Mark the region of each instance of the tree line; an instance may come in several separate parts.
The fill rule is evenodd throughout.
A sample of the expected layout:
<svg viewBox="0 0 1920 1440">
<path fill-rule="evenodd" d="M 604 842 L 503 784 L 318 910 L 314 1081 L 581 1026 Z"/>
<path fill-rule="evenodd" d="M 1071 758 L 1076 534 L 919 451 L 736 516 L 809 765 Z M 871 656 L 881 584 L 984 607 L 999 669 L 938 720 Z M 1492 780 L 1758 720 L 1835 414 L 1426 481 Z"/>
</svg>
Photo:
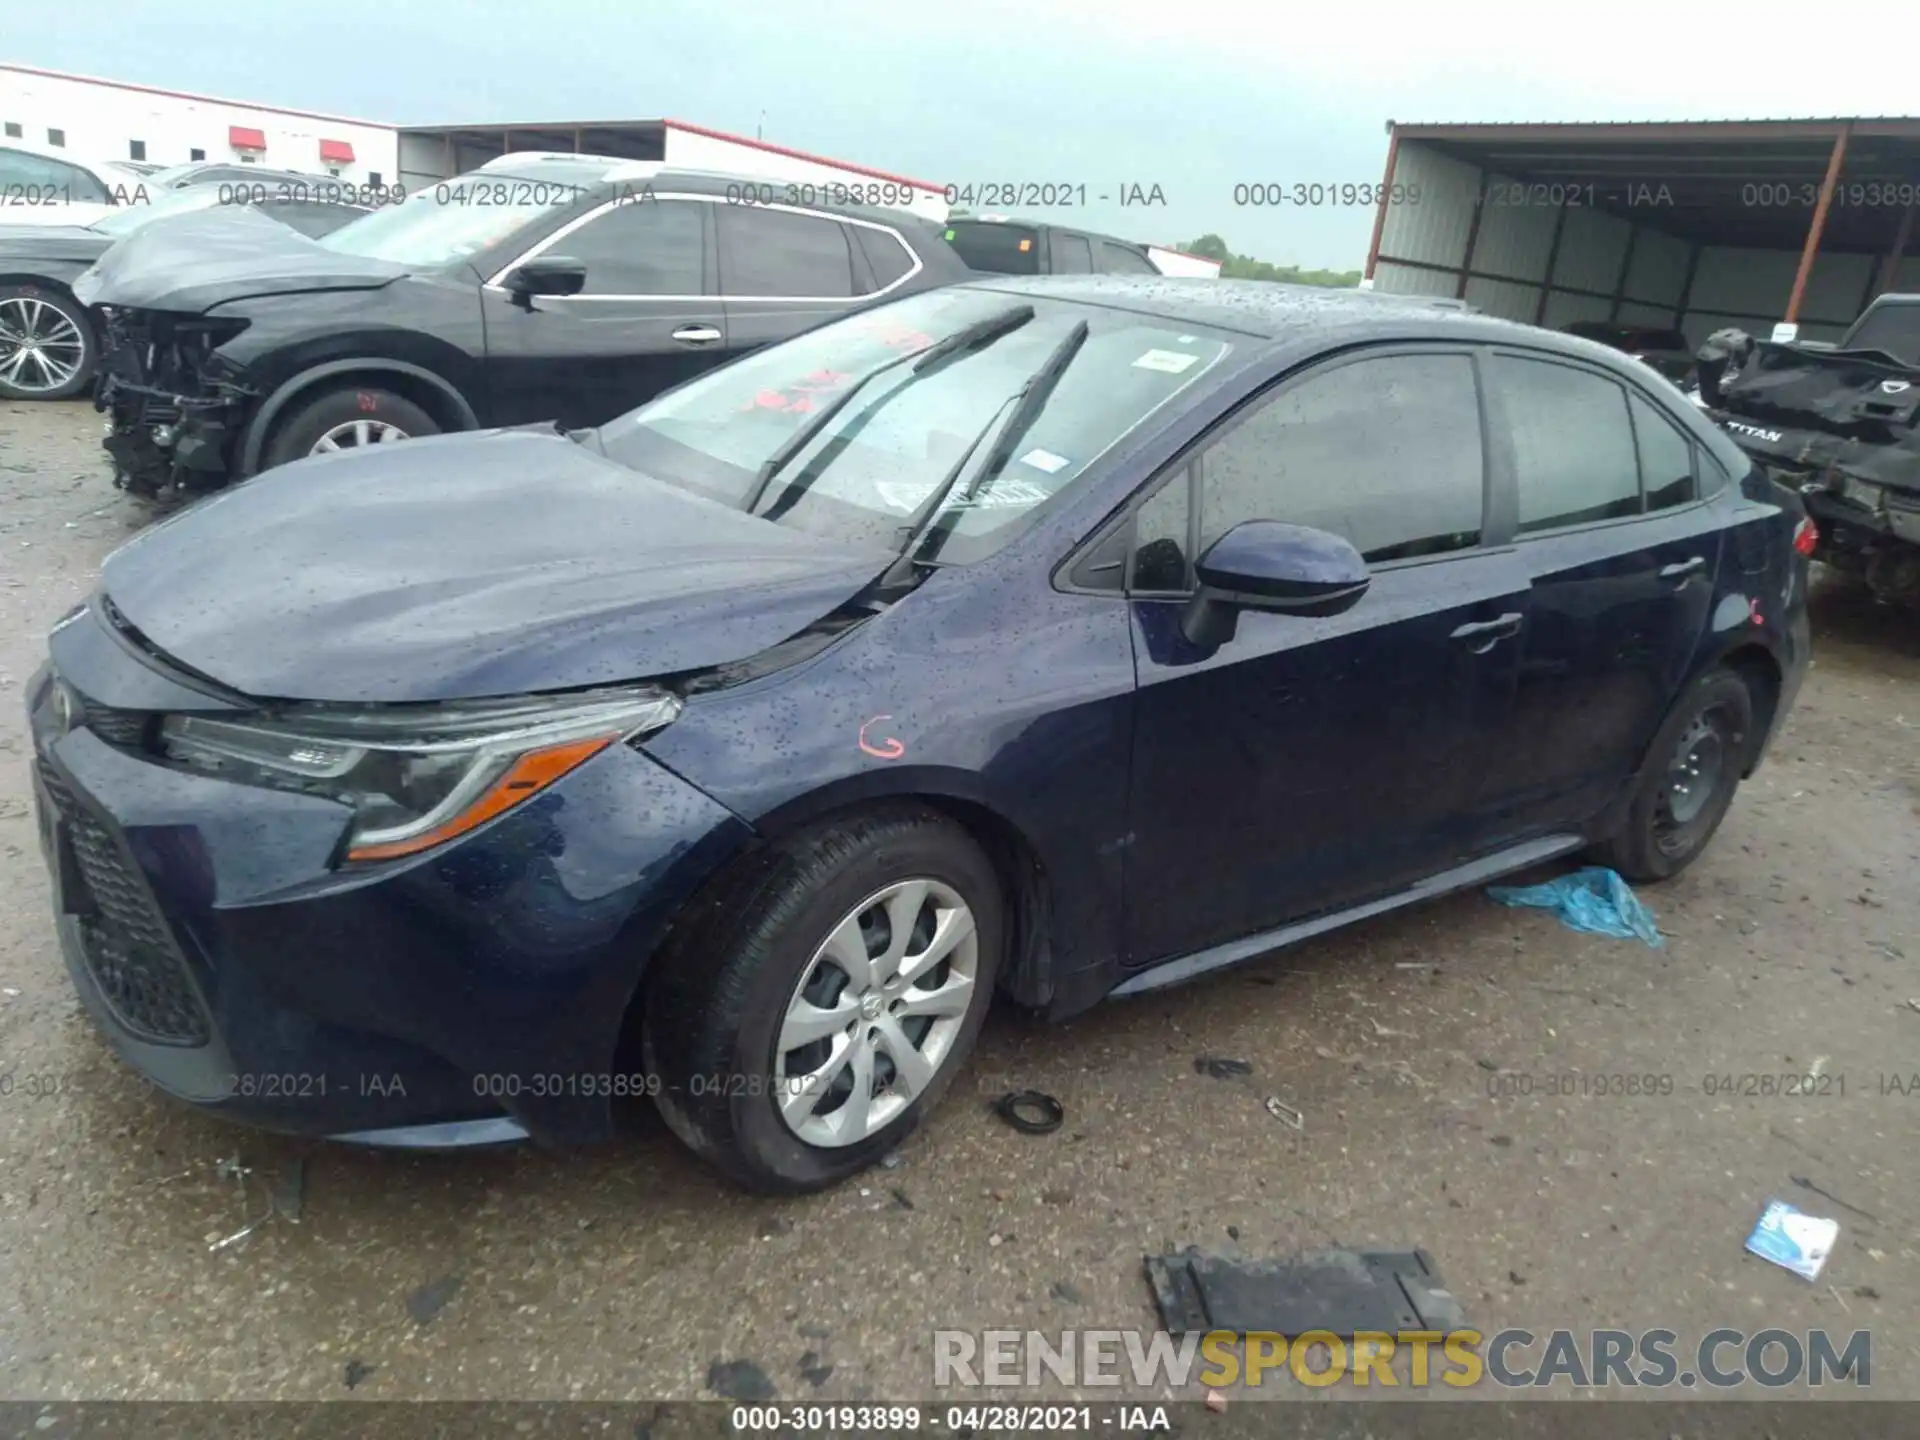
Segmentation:
<svg viewBox="0 0 1920 1440">
<path fill-rule="evenodd" d="M 1209 233 L 1176 247 L 1189 253 L 1221 262 L 1221 278 L 1239 278 L 1337 288 L 1355 288 L 1363 276 L 1361 270 L 1337 271 L 1322 269 L 1306 269 L 1291 265 L 1277 265 L 1248 256 L 1233 254 L 1219 234 Z"/>
</svg>

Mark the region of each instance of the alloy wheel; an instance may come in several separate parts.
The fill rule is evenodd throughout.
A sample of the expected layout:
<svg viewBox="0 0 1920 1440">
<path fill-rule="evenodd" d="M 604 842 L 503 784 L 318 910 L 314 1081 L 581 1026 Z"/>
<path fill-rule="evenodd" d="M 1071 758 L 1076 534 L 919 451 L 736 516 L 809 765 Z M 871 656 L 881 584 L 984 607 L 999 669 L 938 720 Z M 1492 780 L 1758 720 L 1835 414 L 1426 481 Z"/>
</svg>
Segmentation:
<svg viewBox="0 0 1920 1440">
<path fill-rule="evenodd" d="M 409 438 L 407 432 L 389 423 L 377 420 L 359 419 L 337 425 L 325 431 L 312 447 L 309 453 L 315 455 L 383 443 L 391 443 Z"/>
<path fill-rule="evenodd" d="M 20 391 L 35 394 L 50 393 L 72 382 L 85 359 L 86 342 L 76 321 L 57 306 L 32 296 L 17 295 L 0 301 L 0 381 Z"/>
<path fill-rule="evenodd" d="M 832 1148 L 860 1143 L 892 1123 L 929 1088 L 951 1057 L 971 1004 L 979 971 L 979 944 L 973 912 L 952 888 L 933 879 L 896 881 L 860 903 L 837 924 L 813 954 L 791 996 L 774 1049 L 774 1100 L 788 1128 L 805 1143 Z"/>
</svg>

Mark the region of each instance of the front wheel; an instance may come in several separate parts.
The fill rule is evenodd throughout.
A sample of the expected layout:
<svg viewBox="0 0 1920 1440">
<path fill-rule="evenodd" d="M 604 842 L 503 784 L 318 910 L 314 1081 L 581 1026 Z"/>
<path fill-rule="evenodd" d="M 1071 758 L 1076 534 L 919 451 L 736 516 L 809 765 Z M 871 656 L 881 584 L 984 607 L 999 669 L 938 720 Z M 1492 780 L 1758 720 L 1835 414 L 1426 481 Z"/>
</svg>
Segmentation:
<svg viewBox="0 0 1920 1440">
<path fill-rule="evenodd" d="M 345 386 L 329 389 L 300 405 L 276 426 L 263 455 L 262 470 L 308 456 L 334 453 L 440 433 L 440 426 L 417 404 L 388 390 L 363 386 Z"/>
<path fill-rule="evenodd" d="M 78 394 L 90 382 L 96 367 L 99 346 L 85 308 L 71 296 L 39 285 L 0 285 L 0 398 L 19 400 L 58 400 Z"/>
<path fill-rule="evenodd" d="M 973 1046 L 990 1001 L 1005 934 L 1002 892 L 993 865 L 964 831 L 931 811 L 902 807 L 827 823 L 774 847 L 699 903 L 703 909 L 662 953 L 648 991 L 642 1031 L 647 1068 L 662 1084 L 658 1105 L 669 1126 L 701 1156 L 752 1189 L 785 1194 L 823 1189 L 869 1166 L 901 1142 L 942 1097 Z"/>
<path fill-rule="evenodd" d="M 1700 855 L 1724 818 L 1740 780 L 1749 751 L 1753 719 L 1751 694 L 1740 675 L 1718 668 L 1700 677 L 1682 694 L 1655 737 L 1629 803 L 1626 821 L 1620 832 L 1596 848 L 1596 858 L 1634 882 L 1657 882 L 1675 875 Z"/>
</svg>

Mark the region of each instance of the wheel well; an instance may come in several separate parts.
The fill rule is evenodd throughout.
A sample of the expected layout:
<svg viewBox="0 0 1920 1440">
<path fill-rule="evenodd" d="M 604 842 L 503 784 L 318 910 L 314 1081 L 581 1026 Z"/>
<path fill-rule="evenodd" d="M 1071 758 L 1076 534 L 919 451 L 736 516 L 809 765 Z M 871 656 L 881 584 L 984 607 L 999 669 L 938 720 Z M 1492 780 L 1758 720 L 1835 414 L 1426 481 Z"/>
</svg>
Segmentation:
<svg viewBox="0 0 1920 1440">
<path fill-rule="evenodd" d="M 1754 723 L 1742 769 L 1743 777 L 1750 775 L 1764 738 L 1771 730 L 1777 711 L 1783 680 L 1778 661 L 1761 645 L 1746 645 L 1722 657 L 1721 664 L 1740 677 L 1747 687 L 1752 701 Z"/>
<path fill-rule="evenodd" d="M 95 331 L 94 318 L 86 306 L 75 297 L 68 285 L 61 281 L 40 275 L 0 273 L 0 286 L 28 286 L 53 293 L 62 299 L 73 304 L 78 310 L 81 318 L 91 331 Z"/>
<path fill-rule="evenodd" d="M 457 431 L 465 428 L 463 417 L 447 393 L 438 386 L 413 374 L 384 368 L 371 362 L 367 367 L 329 373 L 316 378 L 287 397 L 275 416 L 264 442 L 268 445 L 297 412 L 320 395 L 340 389 L 371 387 L 386 389 L 420 407 L 444 431 Z"/>
<path fill-rule="evenodd" d="M 1039 1008 L 1050 999 L 1050 886 L 1036 851 L 1015 826 L 984 805 L 951 796 L 932 794 L 894 794 L 805 816 L 794 828 L 824 825 L 871 809 L 919 804 L 958 825 L 984 850 L 1000 878 L 1007 901 L 1010 928 L 1008 961 L 998 977 L 997 988 L 1021 1005 Z M 677 941 L 685 943 L 699 923 L 699 916 L 725 903 L 726 893 L 756 866 L 766 864 L 766 842 L 751 843 L 727 860 L 684 901 L 658 941 L 627 1004 L 615 1050 L 621 1063 L 638 1062 L 640 1021 L 646 1004 L 655 962 Z M 780 829 L 766 839 L 775 839 L 789 831 Z"/>
</svg>

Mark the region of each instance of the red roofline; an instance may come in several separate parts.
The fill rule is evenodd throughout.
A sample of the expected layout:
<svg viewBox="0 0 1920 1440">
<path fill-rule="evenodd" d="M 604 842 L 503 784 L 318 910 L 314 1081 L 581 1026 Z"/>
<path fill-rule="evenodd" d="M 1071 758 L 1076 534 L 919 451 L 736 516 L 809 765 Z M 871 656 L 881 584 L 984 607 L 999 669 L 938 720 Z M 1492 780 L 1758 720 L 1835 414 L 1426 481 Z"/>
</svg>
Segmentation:
<svg viewBox="0 0 1920 1440">
<path fill-rule="evenodd" d="M 117 89 L 205 103 L 240 107 L 270 113 L 387 130 L 398 130 L 396 126 L 389 123 L 237 100 L 107 79 L 99 77 L 8 63 L 0 64 L 0 70 L 41 77 L 99 85 Z"/>
<path fill-rule="evenodd" d="M 667 117 L 660 122 L 663 126 L 784 156 L 910 186 L 943 196 L 946 187 L 932 183 L 854 163 L 837 160 L 800 150 L 749 138 Z"/>
</svg>

